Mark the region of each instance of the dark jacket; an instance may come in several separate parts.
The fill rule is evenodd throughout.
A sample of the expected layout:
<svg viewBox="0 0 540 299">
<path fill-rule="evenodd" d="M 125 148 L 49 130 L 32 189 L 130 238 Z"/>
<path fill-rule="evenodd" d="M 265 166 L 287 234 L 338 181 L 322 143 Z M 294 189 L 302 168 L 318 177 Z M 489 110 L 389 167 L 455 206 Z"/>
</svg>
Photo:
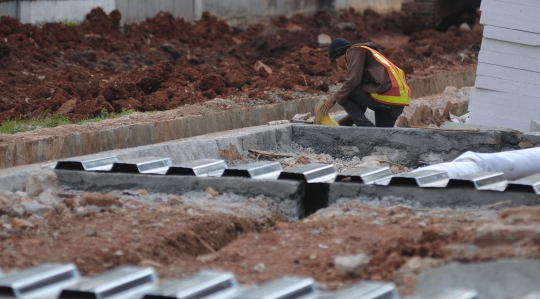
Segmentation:
<svg viewBox="0 0 540 299">
<path fill-rule="evenodd" d="M 346 101 L 349 95 L 358 88 L 360 88 L 364 91 L 370 93 L 378 93 L 383 94 L 390 90 L 392 85 L 386 68 L 380 63 L 376 59 L 368 50 L 352 48 L 348 52 L 346 59 L 349 67 L 348 72 L 343 85 L 340 90 L 336 93 L 336 101 L 341 104 Z M 367 46 L 378 51 L 376 44 L 370 42 L 368 43 L 354 45 L 357 46 Z"/>
</svg>

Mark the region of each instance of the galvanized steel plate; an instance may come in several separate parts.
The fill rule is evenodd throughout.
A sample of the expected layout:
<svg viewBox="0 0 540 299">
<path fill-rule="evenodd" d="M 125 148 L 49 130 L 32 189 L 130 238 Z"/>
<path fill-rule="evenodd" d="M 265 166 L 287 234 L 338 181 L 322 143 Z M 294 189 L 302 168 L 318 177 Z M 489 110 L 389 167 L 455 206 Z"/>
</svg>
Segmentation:
<svg viewBox="0 0 540 299">
<path fill-rule="evenodd" d="M 481 172 L 477 173 L 471 174 L 452 179 L 450 181 L 448 187 L 465 186 L 471 186 L 479 190 L 502 191 L 506 189 L 508 182 L 502 172 Z"/>
<path fill-rule="evenodd" d="M 103 156 L 95 156 L 79 158 L 72 158 L 64 160 L 58 161 L 56 164 L 55 169 L 64 170 L 69 170 L 92 171 L 110 171 L 114 163 L 118 161 L 116 156 L 112 155 L 107 155 Z"/>
<path fill-rule="evenodd" d="M 131 159 L 119 162 L 115 162 L 109 172 L 131 173 L 150 174 L 165 174 L 170 166 L 173 166 L 170 158 L 147 157 L 141 158 Z"/>
<path fill-rule="evenodd" d="M 540 194 L 540 174 L 536 174 L 518 180 L 512 181 L 510 181 L 507 187 L 507 190 L 523 190 L 535 192 L 536 194 Z"/>
<path fill-rule="evenodd" d="M 224 172 L 222 176 L 225 177 L 246 177 L 254 179 L 277 179 L 282 172 L 282 168 L 280 162 L 264 161 L 256 162 L 238 166 L 228 168 Z"/>
<path fill-rule="evenodd" d="M 86 298 L 96 298 L 103 299 L 112 298 L 119 299 L 136 298 L 143 295 L 142 292 L 149 292 L 157 281 L 157 276 L 155 272 L 152 268 L 144 268 L 124 266 L 92 278 L 85 278 L 70 288 L 64 289 L 60 295 L 59 299 Z"/>
<path fill-rule="evenodd" d="M 333 293 L 328 293 L 318 298 L 320 299 L 400 299 L 394 284 L 390 283 L 372 282 L 363 282 L 351 287 L 339 290 Z"/>
<path fill-rule="evenodd" d="M 294 299 L 298 298 L 307 299 L 311 298 L 316 299 L 319 293 L 315 285 L 315 281 L 311 278 L 297 277 L 282 277 L 267 283 L 261 286 L 249 289 L 237 296 L 233 297 L 235 299 L 277 299 L 286 298 Z"/>
<path fill-rule="evenodd" d="M 349 178 L 351 182 L 360 182 L 366 184 L 374 184 L 378 181 L 390 180 L 392 174 L 389 167 L 380 166 L 375 166 L 371 167 L 361 167 L 356 169 L 341 173 L 337 175 L 336 181 L 341 181 L 345 179 Z"/>
<path fill-rule="evenodd" d="M 449 290 L 445 291 L 441 294 L 432 299 L 479 299 L 478 294 L 478 292 L 474 290 Z"/>
<path fill-rule="evenodd" d="M 180 280 L 168 282 L 160 286 L 156 287 L 146 295 L 145 294 L 144 299 L 171 299 L 188 298 L 192 299 L 207 298 L 210 296 L 213 298 L 230 298 L 241 290 L 234 275 L 228 272 L 204 271 L 200 271 L 194 275 Z"/>
<path fill-rule="evenodd" d="M 334 182 L 337 176 L 337 172 L 333 164 L 310 163 L 305 165 L 296 167 L 282 172 L 278 179 L 284 179 L 299 180 L 304 181 L 308 183 L 330 183 Z"/>
<path fill-rule="evenodd" d="M 174 165 L 168 168 L 167 175 L 188 175 L 202 177 L 218 177 L 222 175 L 225 169 L 227 169 L 227 165 L 224 160 L 216 159 L 199 159 L 201 160 L 192 161 Z"/>
<path fill-rule="evenodd" d="M 415 185 L 419 187 L 428 188 L 426 187 L 435 188 L 442 188 L 446 187 L 450 179 L 446 171 L 423 170 L 421 171 L 406 173 L 394 176 L 390 180 L 389 185 Z"/>
<path fill-rule="evenodd" d="M 0 276 L 0 298 L 52 298 L 57 296 L 62 289 L 75 283 L 80 277 L 78 270 L 74 264 L 45 264 L 18 272 L 12 273 L 8 273 L 4 276 Z"/>
</svg>

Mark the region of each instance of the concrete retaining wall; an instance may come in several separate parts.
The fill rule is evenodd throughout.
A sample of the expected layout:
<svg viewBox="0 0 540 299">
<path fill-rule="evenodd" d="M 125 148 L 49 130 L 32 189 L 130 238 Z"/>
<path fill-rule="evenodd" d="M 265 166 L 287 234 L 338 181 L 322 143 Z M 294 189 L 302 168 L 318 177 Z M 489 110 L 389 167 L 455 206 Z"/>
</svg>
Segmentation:
<svg viewBox="0 0 540 299">
<path fill-rule="evenodd" d="M 92 8 L 100 6 L 108 13 L 116 8 L 120 10 L 123 16 L 122 22 L 127 23 L 143 21 L 148 17 L 152 17 L 161 11 L 171 12 L 175 16 L 191 21 L 200 20 L 203 11 L 208 11 L 224 19 L 268 17 L 277 15 L 310 12 L 326 7 L 341 9 L 351 7 L 361 10 L 371 7 L 378 11 L 383 12 L 400 9 L 402 0 L 19 0 L 0 0 L 0 15 L 7 15 L 18 18 L 24 23 L 30 23 L 57 22 L 66 20 L 80 22 L 84 20 L 86 15 Z"/>
<path fill-rule="evenodd" d="M 298 100 L 263 106 L 259 106 L 225 111 L 211 114 L 182 117 L 162 121 L 150 122 L 98 130 L 87 131 L 82 133 L 60 134 L 55 130 L 42 130 L 39 138 L 26 138 L 24 133 L 16 134 L 21 137 L 17 143 L 0 143 L 0 168 L 4 168 L 91 154 L 110 150 L 134 147 L 229 130 L 262 125 L 274 120 L 290 119 L 297 113 L 313 112 L 318 99 L 316 96 L 311 98 Z M 450 74 L 444 74 L 411 80 L 411 86 L 415 95 L 426 95 L 430 93 L 441 93 L 446 85 L 451 85 L 444 82 L 455 83 L 460 87 L 464 84 L 474 84 L 462 77 L 475 79 L 469 76 L 474 70 L 466 73 Z M 441 89 L 433 88 L 434 84 Z"/>
</svg>

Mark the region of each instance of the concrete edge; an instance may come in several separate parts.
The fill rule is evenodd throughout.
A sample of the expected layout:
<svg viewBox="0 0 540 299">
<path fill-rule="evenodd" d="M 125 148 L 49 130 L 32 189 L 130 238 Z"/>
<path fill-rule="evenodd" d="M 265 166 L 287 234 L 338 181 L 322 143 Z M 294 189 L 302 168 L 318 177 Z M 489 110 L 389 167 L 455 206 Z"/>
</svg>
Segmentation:
<svg viewBox="0 0 540 299">
<path fill-rule="evenodd" d="M 444 188 L 422 188 L 414 186 L 387 186 L 367 185 L 343 182 L 337 182 L 330 185 L 329 198 L 329 205 L 349 203 L 358 200 L 363 202 L 368 201 L 388 202 L 394 204 L 419 204 L 427 208 L 444 207 L 453 208 L 460 207 L 467 208 L 478 207 L 510 200 L 509 205 L 501 205 L 500 208 L 504 208 L 518 206 L 527 206 L 540 205 L 540 196 L 533 192 L 507 191 L 502 192 L 488 191 L 480 191 L 473 188 L 458 187 Z"/>
<path fill-rule="evenodd" d="M 207 177 L 148 175 L 112 173 L 98 173 L 78 171 L 55 170 L 59 187 L 68 190 L 74 190 L 105 193 L 117 190 L 136 190 L 143 189 L 150 192 L 157 193 L 182 194 L 191 191 L 205 191 L 208 186 L 221 193 L 232 193 L 248 197 L 254 197 L 260 195 L 267 196 L 280 212 L 290 220 L 297 220 L 304 216 L 303 198 L 305 190 L 305 186 L 303 182 L 280 180 L 254 180 L 245 178 L 227 177 L 219 178 Z"/>
</svg>

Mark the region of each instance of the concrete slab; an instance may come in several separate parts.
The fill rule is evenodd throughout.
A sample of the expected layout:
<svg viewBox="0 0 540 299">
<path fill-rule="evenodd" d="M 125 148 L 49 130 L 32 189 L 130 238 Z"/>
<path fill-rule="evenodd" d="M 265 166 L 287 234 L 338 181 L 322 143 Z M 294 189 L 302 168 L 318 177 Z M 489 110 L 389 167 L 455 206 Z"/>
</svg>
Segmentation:
<svg viewBox="0 0 540 299">
<path fill-rule="evenodd" d="M 537 59 L 540 55 L 540 34 L 536 34 L 520 31 L 490 26 L 487 26 L 484 30 L 484 37 L 482 40 L 482 50 L 496 52 Z M 508 37 L 507 39 L 505 35 L 498 33 L 501 31 L 503 32 L 507 31 Z M 526 35 L 520 37 L 520 33 L 527 33 L 533 35 L 531 36 Z M 532 37 L 536 40 L 531 41 Z M 517 38 L 510 38 L 515 37 Z"/>
<path fill-rule="evenodd" d="M 55 170 L 59 187 L 68 190 L 74 190 L 105 193 L 117 190 L 136 190 L 143 189 L 149 192 L 173 194 L 181 194 L 191 191 L 205 191 L 208 186 L 221 193 L 232 193 L 248 197 L 254 197 L 260 195 L 266 196 L 275 207 L 290 220 L 297 220 L 304 216 L 303 196 L 305 191 L 304 182 L 271 180 L 265 181 L 231 177 L 223 178 L 180 176 L 144 175 L 109 173 L 100 173 L 77 171 Z"/>
<path fill-rule="evenodd" d="M 481 130 L 482 131 L 513 131 L 512 129 L 503 127 L 491 126 L 480 125 L 465 123 L 446 122 L 440 127 L 444 128 L 453 129 L 472 129 L 476 128 Z"/>
<path fill-rule="evenodd" d="M 526 121 L 537 118 L 540 113 L 540 98 L 520 95 L 519 96 L 509 93 L 490 90 L 479 88 L 473 88 L 468 109 L 471 112 L 487 115 L 492 115 L 520 121 Z M 505 107 L 503 111 L 501 111 L 501 107 Z M 510 106 L 509 103 L 513 103 Z"/>
<path fill-rule="evenodd" d="M 502 260 L 490 262 L 466 264 L 455 263 L 451 263 L 445 266 L 427 271 L 420 274 L 415 291 L 417 297 L 423 299 L 433 298 L 445 288 L 471 288 L 479 291 L 479 299 L 491 299 L 522 298 L 530 293 L 540 291 L 540 261 L 529 259 L 512 259 L 510 260 Z"/>
<path fill-rule="evenodd" d="M 521 95 L 539 98 L 540 100 L 540 95 L 538 92 L 540 86 L 536 84 L 531 84 L 523 82 L 515 81 L 510 78 L 504 79 L 492 77 L 490 76 L 478 75 L 476 80 L 475 87 L 485 89 L 492 90 L 509 93 L 516 95 Z"/>
<path fill-rule="evenodd" d="M 492 114 L 485 114 L 481 112 L 475 111 L 471 111 L 469 121 L 470 124 L 480 124 L 490 126 L 501 126 L 511 128 L 518 131 L 523 132 L 528 132 L 530 128 L 530 119 L 525 119 L 519 120 L 502 117 L 496 116 Z"/>
<path fill-rule="evenodd" d="M 446 188 L 421 188 L 414 186 L 388 186 L 366 185 L 348 182 L 337 182 L 330 185 L 328 203 L 329 205 L 346 203 L 358 201 L 365 202 L 382 202 L 391 205 L 399 204 L 418 205 L 430 208 L 453 208 L 460 207 L 464 208 L 479 207 L 504 201 L 511 200 L 510 204 L 501 206 L 501 208 L 506 208 L 510 206 L 529 206 L 540 205 L 540 196 L 532 192 L 527 192 L 507 191 L 503 192 L 487 191 L 480 191 L 473 188 L 456 187 Z"/>
<path fill-rule="evenodd" d="M 540 66 L 540 60 L 524 56 L 521 56 L 513 54 L 501 53 L 482 49 L 479 54 L 478 58 L 479 66 L 483 64 L 499 65 L 500 66 L 536 72 L 538 70 L 538 66 Z"/>
<path fill-rule="evenodd" d="M 477 75 L 487 76 L 509 80 L 522 82 L 537 85 L 537 91 L 540 90 L 540 73 L 538 68 L 536 68 L 531 71 L 527 69 L 520 69 L 519 63 L 525 64 L 526 62 L 532 60 L 522 57 L 514 57 L 513 62 L 509 63 L 510 67 L 486 63 L 479 63 L 477 70 Z M 494 61 L 502 60 L 501 57 L 497 57 Z M 495 56 L 501 56 L 497 54 Z M 540 63 L 540 59 L 538 62 Z"/>
<path fill-rule="evenodd" d="M 489 25 L 506 28 L 531 32 L 540 33 L 540 24 L 536 22 L 536 17 L 540 12 L 540 7 L 515 3 L 503 2 L 501 1 L 492 0 L 488 1 L 482 1 L 481 7 L 482 15 L 480 20 L 481 24 Z"/>
<path fill-rule="evenodd" d="M 409 167 L 419 161 L 434 163 L 452 160 L 460 154 L 468 150 L 480 152 L 493 152 L 518 148 L 519 138 L 515 132 L 498 132 L 494 131 L 478 132 L 443 131 L 396 128 L 333 127 L 300 125 L 294 124 L 292 128 L 292 139 L 301 146 L 313 148 L 318 153 L 326 153 L 336 157 L 350 157 L 354 155 L 360 157 L 370 155 L 376 152 L 384 154 L 391 158 L 393 162 Z"/>
</svg>

